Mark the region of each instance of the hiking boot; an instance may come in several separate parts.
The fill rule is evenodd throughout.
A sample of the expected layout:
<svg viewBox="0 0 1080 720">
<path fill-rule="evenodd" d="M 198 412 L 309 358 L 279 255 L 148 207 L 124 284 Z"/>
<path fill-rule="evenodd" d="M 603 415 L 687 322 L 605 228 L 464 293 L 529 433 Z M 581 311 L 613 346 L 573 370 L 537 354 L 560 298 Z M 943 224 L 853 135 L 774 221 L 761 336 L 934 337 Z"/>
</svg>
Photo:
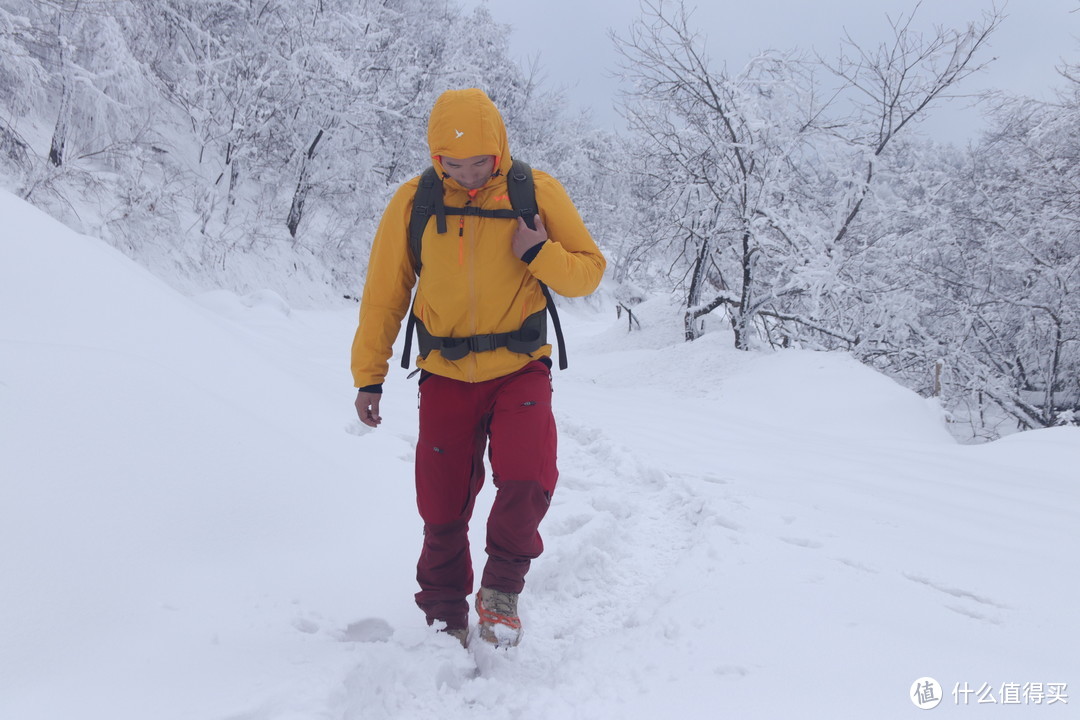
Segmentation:
<svg viewBox="0 0 1080 720">
<path fill-rule="evenodd" d="M 444 628 L 437 631 L 449 635 L 459 641 L 463 648 L 467 648 L 468 644 L 469 630 L 467 627 L 462 627 L 458 628 Z"/>
<path fill-rule="evenodd" d="M 476 596 L 475 606 L 480 619 L 479 624 L 479 634 L 481 639 L 497 647 L 513 647 L 519 643 L 522 635 L 521 623 L 517 610 L 518 594 L 505 592 L 481 587 Z"/>
</svg>

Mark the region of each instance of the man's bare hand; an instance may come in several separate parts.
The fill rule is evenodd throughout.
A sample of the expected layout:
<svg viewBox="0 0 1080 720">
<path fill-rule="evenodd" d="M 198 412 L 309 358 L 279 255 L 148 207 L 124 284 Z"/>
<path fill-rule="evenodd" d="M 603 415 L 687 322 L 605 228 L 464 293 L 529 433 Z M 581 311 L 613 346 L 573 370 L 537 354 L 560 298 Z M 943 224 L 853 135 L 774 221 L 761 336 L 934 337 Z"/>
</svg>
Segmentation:
<svg viewBox="0 0 1080 720">
<path fill-rule="evenodd" d="M 382 394 L 358 391 L 357 397 L 355 401 L 355 405 L 358 416 L 361 422 L 369 427 L 376 428 L 382 421 L 379 411 L 379 406 Z"/>
<path fill-rule="evenodd" d="M 534 218 L 535 230 L 530 229 L 522 218 L 518 217 L 518 227 L 512 239 L 512 251 L 516 257 L 521 258 L 529 249 L 538 244 L 542 243 L 548 239 L 548 234 L 540 216 L 536 215 Z"/>
</svg>

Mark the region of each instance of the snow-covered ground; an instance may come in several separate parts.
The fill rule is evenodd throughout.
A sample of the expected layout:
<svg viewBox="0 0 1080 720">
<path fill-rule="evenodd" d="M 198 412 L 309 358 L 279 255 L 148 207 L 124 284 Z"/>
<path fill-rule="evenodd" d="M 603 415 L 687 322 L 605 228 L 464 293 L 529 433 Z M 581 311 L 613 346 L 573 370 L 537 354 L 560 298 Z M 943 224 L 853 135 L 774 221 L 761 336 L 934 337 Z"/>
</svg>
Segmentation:
<svg viewBox="0 0 1080 720">
<path fill-rule="evenodd" d="M 555 376 L 561 479 L 543 531 L 548 552 L 535 563 L 521 602 L 526 638 L 514 651 L 466 650 L 428 630 L 412 601 L 420 528 L 411 487 L 416 387 L 395 367 L 383 403 L 384 426 L 370 433 L 354 419 L 347 363 L 356 308 L 294 311 L 273 294 L 182 296 L 98 240 L 76 235 L 7 193 L 0 193 L 0 616 L 0 718 L 14 720 L 373 720 L 381 718 L 909 718 L 921 712 L 909 698 L 916 678 L 935 677 L 945 697 L 932 717 L 1075 718 L 1080 699 L 1080 634 L 1075 615 L 1080 577 L 1080 428 L 1033 431 L 976 447 L 952 441 L 935 406 L 839 353 L 737 353 L 721 330 L 685 345 L 673 313 L 658 300 L 640 307 L 645 330 L 631 334 L 609 308 L 565 307 L 571 369 Z M 485 516 L 493 488 L 488 486 L 476 513 Z M 475 534 L 475 561 L 482 562 L 482 536 Z"/>
</svg>

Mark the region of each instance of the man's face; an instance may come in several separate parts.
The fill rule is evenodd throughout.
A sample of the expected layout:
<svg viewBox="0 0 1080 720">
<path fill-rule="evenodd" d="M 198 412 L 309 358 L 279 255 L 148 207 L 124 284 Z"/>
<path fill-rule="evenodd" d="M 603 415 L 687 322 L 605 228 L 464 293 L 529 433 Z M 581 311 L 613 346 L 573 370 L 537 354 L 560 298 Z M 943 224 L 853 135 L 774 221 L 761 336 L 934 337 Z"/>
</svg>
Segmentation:
<svg viewBox="0 0 1080 720">
<path fill-rule="evenodd" d="M 440 159 L 445 173 L 465 188 L 470 190 L 482 187 L 488 180 L 494 171 L 495 161 L 495 155 L 482 155 L 461 159 L 452 158 L 444 156 Z"/>
</svg>

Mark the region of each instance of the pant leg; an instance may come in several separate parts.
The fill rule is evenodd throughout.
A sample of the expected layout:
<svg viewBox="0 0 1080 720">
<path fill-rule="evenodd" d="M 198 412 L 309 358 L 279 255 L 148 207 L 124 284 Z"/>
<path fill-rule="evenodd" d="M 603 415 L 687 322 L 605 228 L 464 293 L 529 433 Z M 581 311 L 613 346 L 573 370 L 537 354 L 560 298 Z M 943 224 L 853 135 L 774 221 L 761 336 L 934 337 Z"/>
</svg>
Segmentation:
<svg viewBox="0 0 1080 720">
<path fill-rule="evenodd" d="M 552 390 L 550 372 L 546 365 L 535 361 L 501 383 L 495 396 L 490 423 L 490 455 L 493 477 L 497 492 L 487 525 L 487 561 L 482 578 L 481 586 L 513 593 L 521 592 L 531 561 L 543 552 L 543 544 L 538 528 L 549 506 L 557 481 L 557 433 L 551 406 Z"/>
<path fill-rule="evenodd" d="M 476 495 L 484 482 L 483 454 L 486 441 L 486 429 L 482 420 L 482 408 L 469 384 L 431 375 L 420 386 L 420 428 L 416 451 L 416 485 L 418 510 L 424 522 L 424 540 L 417 566 L 417 580 L 421 590 L 415 594 L 416 603 L 424 611 L 429 624 L 442 619 L 450 628 L 467 627 L 469 607 L 466 598 L 473 590 L 473 574 L 468 536 L 468 529 Z"/>
</svg>

